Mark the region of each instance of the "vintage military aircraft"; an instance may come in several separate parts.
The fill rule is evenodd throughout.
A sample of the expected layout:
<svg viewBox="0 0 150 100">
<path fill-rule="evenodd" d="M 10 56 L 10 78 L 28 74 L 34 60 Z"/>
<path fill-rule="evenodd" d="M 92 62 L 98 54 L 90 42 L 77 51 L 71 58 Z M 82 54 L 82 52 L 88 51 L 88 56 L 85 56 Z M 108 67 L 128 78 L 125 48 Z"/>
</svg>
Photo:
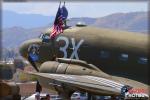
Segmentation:
<svg viewBox="0 0 150 100">
<path fill-rule="evenodd" d="M 148 60 L 147 56 L 148 52 L 148 35 L 137 33 L 118 31 L 107 29 L 91 27 L 82 24 L 78 24 L 74 27 L 69 27 L 65 29 L 63 33 L 58 36 L 54 39 L 49 39 L 49 35 L 52 29 L 49 29 L 45 32 L 41 34 L 40 38 L 38 38 L 26 41 L 21 45 L 20 50 L 21 55 L 25 58 L 29 60 L 29 61 L 37 71 L 36 73 L 30 72 L 28 74 L 37 76 L 39 80 L 42 85 L 52 89 L 58 91 L 59 94 L 68 99 L 73 92 L 78 90 L 81 91 L 85 91 L 93 94 L 104 95 L 113 95 L 117 96 L 122 94 L 124 88 L 131 89 L 138 88 L 148 90 L 149 87 L 148 82 Z"/>
</svg>

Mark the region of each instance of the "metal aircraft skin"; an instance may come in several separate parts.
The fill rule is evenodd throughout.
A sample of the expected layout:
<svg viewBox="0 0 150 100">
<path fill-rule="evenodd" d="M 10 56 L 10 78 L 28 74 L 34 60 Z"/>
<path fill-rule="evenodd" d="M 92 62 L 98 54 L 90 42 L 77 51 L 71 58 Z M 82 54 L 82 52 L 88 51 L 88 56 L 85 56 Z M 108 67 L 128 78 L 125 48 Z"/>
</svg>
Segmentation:
<svg viewBox="0 0 150 100">
<path fill-rule="evenodd" d="M 80 91 L 86 91 L 93 94 L 104 95 L 121 95 L 121 88 L 125 86 L 129 86 L 133 88 L 139 88 L 143 89 L 148 90 L 149 86 L 147 82 L 148 78 L 148 64 L 146 63 L 148 51 L 148 35 L 136 33 L 120 31 L 116 31 L 108 29 L 104 29 L 86 26 L 78 26 L 74 27 L 70 27 L 64 30 L 64 32 L 52 40 L 48 40 L 51 29 L 49 29 L 41 35 L 44 37 L 43 39 L 39 38 L 33 39 L 26 41 L 21 45 L 20 50 L 21 55 L 25 58 L 28 59 L 30 53 L 36 54 L 37 58 L 34 63 L 30 61 L 35 68 L 39 72 L 35 73 L 31 72 L 29 74 L 37 76 L 39 80 L 42 85 L 57 91 L 63 96 L 68 97 L 75 91 L 79 90 Z M 145 63 L 138 62 L 138 60 L 144 59 Z"/>
</svg>

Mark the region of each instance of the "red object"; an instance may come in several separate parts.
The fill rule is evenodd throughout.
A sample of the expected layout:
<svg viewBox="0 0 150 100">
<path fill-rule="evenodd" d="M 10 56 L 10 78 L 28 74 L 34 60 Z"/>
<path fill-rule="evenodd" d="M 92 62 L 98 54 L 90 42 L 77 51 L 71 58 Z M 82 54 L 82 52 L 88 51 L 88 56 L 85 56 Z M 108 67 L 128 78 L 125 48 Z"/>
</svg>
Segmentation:
<svg viewBox="0 0 150 100">
<path fill-rule="evenodd" d="M 58 35 L 58 34 L 63 33 L 63 24 L 62 13 L 62 9 L 59 7 L 61 6 L 59 6 L 55 19 L 52 31 L 50 35 L 50 38 L 53 39 Z"/>
</svg>

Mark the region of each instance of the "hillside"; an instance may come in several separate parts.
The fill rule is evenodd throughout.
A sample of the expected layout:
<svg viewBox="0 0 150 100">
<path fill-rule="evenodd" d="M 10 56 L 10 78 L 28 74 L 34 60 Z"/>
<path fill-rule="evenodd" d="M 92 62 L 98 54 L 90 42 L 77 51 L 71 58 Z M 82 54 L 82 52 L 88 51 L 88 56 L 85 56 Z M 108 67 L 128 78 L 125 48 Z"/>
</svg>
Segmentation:
<svg viewBox="0 0 150 100">
<path fill-rule="evenodd" d="M 15 48 L 20 46 L 21 44 L 22 43 L 26 40 L 34 38 L 39 36 L 43 30 L 44 31 L 46 28 L 47 27 L 42 27 L 30 29 L 26 29 L 21 27 L 11 27 L 13 28 L 8 28 L 3 30 L 2 39 L 2 46 L 8 48 Z"/>
<path fill-rule="evenodd" d="M 52 26 L 53 18 L 50 19 L 49 20 L 47 16 L 46 19 L 44 16 L 38 15 L 32 15 L 28 14 L 24 16 L 23 17 L 24 20 L 21 25 L 18 24 L 19 20 L 15 19 L 22 16 L 22 14 L 15 14 L 12 12 L 10 12 L 14 14 L 14 20 L 16 23 L 14 22 L 14 23 L 9 20 L 6 20 L 6 18 L 3 21 L 3 26 L 2 43 L 3 47 L 8 48 L 17 48 L 23 41 L 36 37 L 38 37 L 42 31 L 43 31 L 47 28 Z M 118 30 L 131 31 L 136 32 L 147 33 L 148 29 L 148 17 L 146 12 L 133 12 L 129 13 L 116 13 L 106 16 L 98 18 L 90 18 L 86 17 L 80 18 L 73 18 L 69 19 L 68 24 L 68 25 L 75 26 L 77 22 L 83 22 L 90 26 L 101 27 L 114 29 Z M 30 19 L 30 18 L 35 20 L 28 20 L 26 19 Z M 35 18 L 38 16 L 39 16 L 37 19 Z M 36 21 L 38 22 L 34 23 L 34 21 Z M 9 15 L 9 12 L 6 13 Z M 40 20 L 41 18 L 41 21 L 37 21 L 38 20 Z M 27 25 L 30 24 L 30 27 Z M 45 21 L 43 21 L 43 19 L 44 18 Z M 11 23 L 9 26 L 10 21 Z M 42 20 L 43 22 L 41 23 Z M 9 16 L 5 16 L 7 17 Z M 16 16 L 18 17 L 15 17 Z M 50 15 L 49 17 L 50 18 Z M 10 26 L 12 27 L 9 27 Z"/>
<path fill-rule="evenodd" d="M 102 27 L 116 29 L 124 30 L 128 31 L 139 32 L 147 32 L 148 30 L 148 14 L 145 12 L 133 12 L 131 13 L 117 13 L 106 16 L 101 18 L 97 18 L 97 20 L 92 24 L 93 26 Z"/>
<path fill-rule="evenodd" d="M 10 28 L 15 26 L 20 27 L 27 28 L 31 28 L 42 27 L 49 24 L 52 24 L 55 17 L 53 16 L 45 16 L 38 14 L 24 14 L 16 13 L 12 11 L 5 11 L 5 9 L 2 13 L 3 25 L 2 23 L 3 28 Z"/>
</svg>

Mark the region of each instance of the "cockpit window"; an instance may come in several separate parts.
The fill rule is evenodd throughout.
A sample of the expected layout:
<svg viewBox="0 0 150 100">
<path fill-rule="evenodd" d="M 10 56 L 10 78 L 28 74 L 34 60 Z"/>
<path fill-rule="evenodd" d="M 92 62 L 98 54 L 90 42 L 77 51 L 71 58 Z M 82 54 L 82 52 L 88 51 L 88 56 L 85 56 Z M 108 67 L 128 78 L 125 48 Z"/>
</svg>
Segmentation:
<svg viewBox="0 0 150 100">
<path fill-rule="evenodd" d="M 50 39 L 49 35 L 45 35 L 44 38 L 46 39 Z"/>
<path fill-rule="evenodd" d="M 43 39 L 42 40 L 42 42 L 47 42 L 45 43 L 49 42 L 50 37 L 49 34 L 42 34 L 44 33 L 40 34 L 39 38 Z"/>
<path fill-rule="evenodd" d="M 39 38 L 41 38 L 42 39 L 44 34 L 42 34 L 44 33 L 40 34 Z"/>
<path fill-rule="evenodd" d="M 101 52 L 100 50 L 100 58 L 108 58 L 110 55 L 111 54 L 107 51 L 102 50 Z"/>
<path fill-rule="evenodd" d="M 50 38 L 49 34 L 42 34 L 44 33 L 40 34 L 39 38 L 43 39 L 44 38 L 45 39 L 49 39 Z"/>
<path fill-rule="evenodd" d="M 119 57 L 119 59 L 123 61 L 127 61 L 128 59 L 128 54 L 122 53 Z"/>
<path fill-rule="evenodd" d="M 138 62 L 138 63 L 143 64 L 147 64 L 148 63 L 148 59 L 145 57 L 139 57 Z"/>
</svg>

